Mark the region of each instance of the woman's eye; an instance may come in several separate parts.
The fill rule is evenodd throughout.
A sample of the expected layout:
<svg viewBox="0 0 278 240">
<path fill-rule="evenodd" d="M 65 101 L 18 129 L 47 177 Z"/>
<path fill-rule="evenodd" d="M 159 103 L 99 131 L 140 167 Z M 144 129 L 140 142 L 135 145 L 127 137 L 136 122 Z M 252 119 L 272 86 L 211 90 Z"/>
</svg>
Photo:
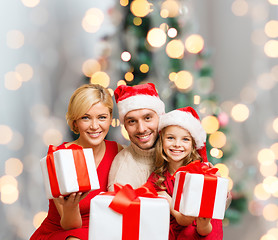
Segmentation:
<svg viewBox="0 0 278 240">
<path fill-rule="evenodd" d="M 87 117 L 89 116 L 84 116 L 80 118 L 83 119 L 85 120 L 90 118 Z"/>
<path fill-rule="evenodd" d="M 167 137 L 167 139 L 172 140 L 174 138 L 172 137 Z"/>
<path fill-rule="evenodd" d="M 108 118 L 105 116 L 100 116 L 99 119 L 104 120 Z"/>
</svg>

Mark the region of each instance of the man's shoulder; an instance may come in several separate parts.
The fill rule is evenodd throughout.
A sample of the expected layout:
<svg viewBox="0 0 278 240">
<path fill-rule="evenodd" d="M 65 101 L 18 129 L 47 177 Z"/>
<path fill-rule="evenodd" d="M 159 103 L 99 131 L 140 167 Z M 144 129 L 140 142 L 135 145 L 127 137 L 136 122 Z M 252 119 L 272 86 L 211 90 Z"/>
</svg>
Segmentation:
<svg viewBox="0 0 278 240">
<path fill-rule="evenodd" d="M 122 158 L 126 156 L 132 155 L 133 150 L 131 146 L 132 145 L 130 145 L 126 147 L 119 152 L 115 157 L 115 159 Z"/>
</svg>

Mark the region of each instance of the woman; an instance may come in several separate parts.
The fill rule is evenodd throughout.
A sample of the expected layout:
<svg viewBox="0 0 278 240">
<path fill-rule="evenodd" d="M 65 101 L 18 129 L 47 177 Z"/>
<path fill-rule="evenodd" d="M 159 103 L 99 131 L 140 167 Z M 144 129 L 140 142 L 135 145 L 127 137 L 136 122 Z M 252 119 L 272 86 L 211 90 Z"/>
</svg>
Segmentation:
<svg viewBox="0 0 278 240">
<path fill-rule="evenodd" d="M 92 148 L 98 175 L 100 185 L 100 189 L 85 193 L 73 193 L 66 197 L 60 196 L 57 199 L 49 200 L 49 208 L 47 217 L 31 237 L 30 240 L 60 240 L 64 239 L 71 240 L 88 240 L 89 213 L 90 207 L 90 200 L 99 193 L 107 190 L 108 175 L 112 161 L 117 153 L 122 149 L 122 146 L 113 141 L 104 140 L 108 132 L 112 120 L 113 100 L 108 90 L 99 85 L 89 84 L 85 84 L 77 89 L 71 97 L 68 107 L 68 111 L 66 116 L 67 122 L 73 132 L 79 134 L 78 139 L 72 142 L 64 143 L 57 148 L 62 149 L 66 148 L 72 144 L 76 144 L 84 148 Z"/>
</svg>

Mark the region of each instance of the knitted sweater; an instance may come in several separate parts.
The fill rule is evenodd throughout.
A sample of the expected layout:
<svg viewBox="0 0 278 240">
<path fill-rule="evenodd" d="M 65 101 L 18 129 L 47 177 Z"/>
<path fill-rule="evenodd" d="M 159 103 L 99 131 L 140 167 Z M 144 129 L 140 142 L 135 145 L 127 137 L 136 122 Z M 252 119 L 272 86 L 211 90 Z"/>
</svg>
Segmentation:
<svg viewBox="0 0 278 240">
<path fill-rule="evenodd" d="M 124 185 L 129 183 L 134 189 L 139 187 L 145 183 L 154 169 L 155 149 L 156 148 L 152 148 L 147 150 L 141 150 L 138 146 L 131 142 L 131 144 L 117 154 L 112 163 L 110 170 L 108 182 L 108 191 L 114 191 L 114 184 L 117 183 Z"/>
</svg>

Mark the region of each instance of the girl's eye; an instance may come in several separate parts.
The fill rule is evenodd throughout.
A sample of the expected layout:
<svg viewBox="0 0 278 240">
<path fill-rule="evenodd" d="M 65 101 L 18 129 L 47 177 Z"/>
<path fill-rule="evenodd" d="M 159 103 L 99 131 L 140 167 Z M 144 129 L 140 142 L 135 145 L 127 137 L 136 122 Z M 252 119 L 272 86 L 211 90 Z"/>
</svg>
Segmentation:
<svg viewBox="0 0 278 240">
<path fill-rule="evenodd" d="M 100 116 L 99 119 L 104 120 L 108 118 L 105 116 Z"/>
<path fill-rule="evenodd" d="M 186 141 L 190 141 L 190 138 L 185 138 L 182 140 Z"/>
<path fill-rule="evenodd" d="M 85 120 L 89 119 L 88 116 L 85 116 L 81 117 L 81 119 Z"/>
<path fill-rule="evenodd" d="M 167 139 L 172 140 L 173 138 L 174 137 L 168 136 Z"/>
</svg>

